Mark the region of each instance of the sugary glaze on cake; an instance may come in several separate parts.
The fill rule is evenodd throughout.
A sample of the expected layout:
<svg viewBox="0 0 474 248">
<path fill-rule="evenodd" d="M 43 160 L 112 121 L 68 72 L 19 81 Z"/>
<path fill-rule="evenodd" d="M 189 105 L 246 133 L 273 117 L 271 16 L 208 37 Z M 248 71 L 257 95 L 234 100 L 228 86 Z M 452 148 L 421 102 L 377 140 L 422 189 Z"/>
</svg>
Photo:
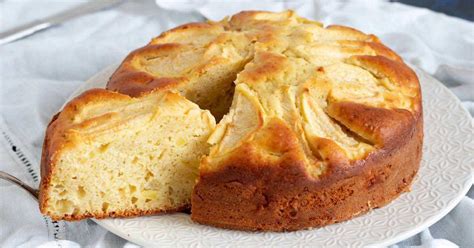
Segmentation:
<svg viewBox="0 0 474 248">
<path fill-rule="evenodd" d="M 107 89 L 134 96 L 139 96 L 151 90 L 177 93 L 194 102 L 204 109 L 209 109 L 219 122 L 208 140 L 212 146 L 208 155 L 201 160 L 200 175 L 192 195 L 192 219 L 200 223 L 233 229 L 282 231 L 321 226 L 348 219 L 388 203 L 407 190 L 419 167 L 423 135 L 421 93 L 417 77 L 398 55 L 382 44 L 377 37 L 343 26 L 328 26 L 297 16 L 292 10 L 279 13 L 255 11 L 245 11 L 219 22 L 197 23 L 186 24 L 166 32 L 154 39 L 146 46 L 131 53 L 112 76 Z"/>
</svg>

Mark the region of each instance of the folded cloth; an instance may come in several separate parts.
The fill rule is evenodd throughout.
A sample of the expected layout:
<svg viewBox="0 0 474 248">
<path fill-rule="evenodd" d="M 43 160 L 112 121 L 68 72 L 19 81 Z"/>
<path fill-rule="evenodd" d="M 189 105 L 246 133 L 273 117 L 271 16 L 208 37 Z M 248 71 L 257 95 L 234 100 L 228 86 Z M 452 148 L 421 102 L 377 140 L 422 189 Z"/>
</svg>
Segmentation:
<svg viewBox="0 0 474 248">
<path fill-rule="evenodd" d="M 209 1 L 150 1 L 129 1 L 115 8 L 77 18 L 61 25 L 16 42 L 0 46 L 0 170 L 10 172 L 31 185 L 37 186 L 39 178 L 39 161 L 45 128 L 51 117 L 60 107 L 71 93 L 85 80 L 108 65 L 119 63 L 131 50 L 146 44 L 150 39 L 165 30 L 183 23 L 208 19 L 217 20 L 244 9 L 263 9 L 277 11 L 289 8 L 296 10 L 299 14 L 312 19 L 320 20 L 326 24 L 335 23 L 349 25 L 377 35 L 407 60 L 434 75 L 452 89 L 469 109 L 474 114 L 473 77 L 473 60 L 474 27 L 472 23 L 426 10 L 393 3 L 373 1 L 368 2 L 314 1 L 309 2 L 297 1 L 286 2 L 252 1 L 213 2 Z M 0 180 L 0 247 L 77 247 L 81 246 L 102 247 L 134 247 L 134 245 L 101 228 L 91 221 L 70 222 L 54 222 L 40 215 L 36 202 L 26 193 Z M 421 234 L 400 243 L 393 247 L 421 246 L 426 247 L 474 247 L 474 232 L 472 222 L 474 214 L 473 194 L 472 189 L 466 198 L 448 215 Z M 52 4 L 32 0 L 16 1 L 0 0 L 0 32 L 24 22 L 50 15 L 55 12 L 72 7 L 75 3 L 56 1 Z"/>
</svg>

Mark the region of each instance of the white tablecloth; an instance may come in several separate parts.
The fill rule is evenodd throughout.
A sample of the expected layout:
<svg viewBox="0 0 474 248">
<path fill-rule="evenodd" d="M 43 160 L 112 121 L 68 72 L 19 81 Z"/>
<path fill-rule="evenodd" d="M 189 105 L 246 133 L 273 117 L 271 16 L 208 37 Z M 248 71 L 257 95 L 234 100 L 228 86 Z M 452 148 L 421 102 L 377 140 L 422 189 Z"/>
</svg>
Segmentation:
<svg viewBox="0 0 474 248">
<path fill-rule="evenodd" d="M 129 51 L 145 44 L 154 36 L 167 29 L 186 22 L 202 20 L 206 17 L 215 20 L 243 9 L 257 9 L 280 10 L 291 7 L 301 15 L 327 23 L 346 24 L 377 35 L 387 44 L 399 53 L 405 60 L 422 68 L 446 84 L 463 102 L 464 106 L 474 113 L 474 27 L 473 23 L 414 7 L 377 1 L 342 2 L 338 1 L 282 2 L 271 3 L 253 0 L 230 3 L 196 3 L 192 1 L 159 1 L 159 7 L 152 1 L 127 2 L 115 8 L 84 16 L 19 41 L 0 47 L 0 169 L 11 173 L 34 186 L 38 186 L 40 152 L 45 128 L 52 115 L 56 113 L 65 100 L 82 82 L 108 65 L 120 62 Z M 41 216 L 36 203 L 23 191 L 0 180 L 0 247 L 74 247 L 85 246 L 98 247 L 135 246 L 88 221 L 71 223 L 53 222 Z M 472 190 L 452 212 L 429 229 L 397 245 L 401 247 L 412 245 L 426 247 L 474 247 L 474 209 L 473 194 Z M 30 0 L 10 1 L 0 1 L 0 32 L 24 22 L 45 16 L 78 4 L 61 1 L 43 2 Z"/>
</svg>

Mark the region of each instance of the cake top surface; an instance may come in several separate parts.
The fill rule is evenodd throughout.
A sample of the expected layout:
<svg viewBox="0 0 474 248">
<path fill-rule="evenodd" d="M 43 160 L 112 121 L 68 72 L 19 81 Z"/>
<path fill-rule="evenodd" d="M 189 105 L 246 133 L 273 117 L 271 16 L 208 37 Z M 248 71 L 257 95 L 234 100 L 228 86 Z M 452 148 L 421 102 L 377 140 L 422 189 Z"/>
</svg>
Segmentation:
<svg viewBox="0 0 474 248">
<path fill-rule="evenodd" d="M 196 80 L 237 63 L 244 63 L 243 69 L 236 74 L 232 105 L 217 127 L 208 142 L 214 146 L 202 165 L 202 170 L 213 170 L 224 161 L 237 160 L 244 155 L 256 157 L 264 164 L 274 164 L 288 157 L 305 165 L 309 174 L 318 177 L 323 174 L 329 164 L 345 167 L 364 159 L 376 150 L 393 148 L 414 129 L 415 120 L 421 117 L 421 95 L 418 80 L 415 74 L 397 54 L 382 44 L 378 38 L 348 27 L 334 25 L 325 27 L 320 23 L 300 17 L 290 10 L 278 13 L 256 11 L 245 11 L 219 22 L 191 23 L 170 30 L 153 39 L 148 45 L 133 52 L 127 57 L 108 83 L 108 89 L 136 96 L 154 89 L 179 92 L 192 91 Z"/>
</svg>

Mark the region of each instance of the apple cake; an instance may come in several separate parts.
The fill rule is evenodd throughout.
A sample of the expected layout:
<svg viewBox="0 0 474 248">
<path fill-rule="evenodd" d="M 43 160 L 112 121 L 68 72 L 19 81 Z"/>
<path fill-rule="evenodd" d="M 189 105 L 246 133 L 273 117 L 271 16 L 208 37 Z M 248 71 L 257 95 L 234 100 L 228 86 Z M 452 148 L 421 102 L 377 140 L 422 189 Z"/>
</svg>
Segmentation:
<svg viewBox="0 0 474 248">
<path fill-rule="evenodd" d="M 158 185 L 153 189 L 159 193 L 150 198 L 156 208 L 149 211 L 136 211 L 138 205 L 123 205 L 112 215 L 102 211 L 101 215 L 76 213 L 75 217 L 131 216 L 180 209 L 191 202 L 191 218 L 199 223 L 226 228 L 246 230 L 283 231 L 316 227 L 346 220 L 388 203 L 403 192 L 407 191 L 420 165 L 423 134 L 421 92 L 417 76 L 397 54 L 382 44 L 378 38 L 348 27 L 335 25 L 325 27 L 320 23 L 300 17 L 291 11 L 279 12 L 245 11 L 218 22 L 190 23 L 170 30 L 153 39 L 149 44 L 129 54 L 109 80 L 106 88 L 122 98 L 128 95 L 127 101 L 138 101 L 151 92 L 169 94 L 190 106 L 200 117 L 183 117 L 184 110 L 172 111 L 176 116 L 176 120 L 168 119 L 164 129 L 159 118 L 155 124 L 161 127 L 145 138 L 165 144 L 162 140 L 171 139 L 173 145 L 178 137 L 190 137 L 179 152 L 174 145 L 161 148 L 179 156 L 185 156 L 191 161 L 193 173 L 199 171 L 195 181 L 186 183 L 178 200 L 173 204 L 158 205 L 171 195 L 163 196 L 164 187 L 182 184 L 182 179 L 153 171 L 152 176 Z M 128 143 L 131 148 L 116 153 L 130 160 L 143 147 L 118 132 L 113 138 L 119 143 Z M 51 167 L 78 168 L 74 173 L 80 173 L 88 159 L 84 153 L 76 151 L 77 157 Z M 148 160 L 143 166 L 155 166 L 157 170 L 183 167 L 178 158 L 158 165 Z M 61 136 L 65 129 L 54 130 L 62 121 L 72 126 L 71 120 L 61 119 L 62 112 L 47 131 Z M 54 152 L 63 148 L 46 144 L 43 163 L 48 165 Z M 99 209 L 109 193 L 105 196 L 95 195 L 85 205 Z M 102 167 L 129 168 L 131 164 L 106 159 Z M 54 208 L 67 209 L 72 215 L 78 201 L 68 200 Z M 111 194 L 117 194 L 122 186 L 108 184 Z M 74 143 L 92 149 L 92 143 L 78 140 Z M 157 150 L 146 150 L 143 156 L 157 156 Z M 143 179 L 125 177 L 128 185 Z M 110 125 L 107 121 L 94 120 L 105 128 Z M 157 108 L 166 112 L 167 105 L 160 102 Z M 60 199 L 60 189 L 54 192 L 54 199 Z M 128 190 L 123 200 L 129 202 L 131 194 Z M 108 207 L 120 202 L 118 195 Z M 146 197 L 136 197 L 140 205 Z M 110 105 L 106 111 L 116 111 Z M 199 135 L 194 135 L 196 129 L 201 130 Z M 134 108 L 127 108 L 132 116 Z M 42 183 L 51 184 L 50 178 Z M 134 211 L 122 210 L 129 207 Z"/>
</svg>

